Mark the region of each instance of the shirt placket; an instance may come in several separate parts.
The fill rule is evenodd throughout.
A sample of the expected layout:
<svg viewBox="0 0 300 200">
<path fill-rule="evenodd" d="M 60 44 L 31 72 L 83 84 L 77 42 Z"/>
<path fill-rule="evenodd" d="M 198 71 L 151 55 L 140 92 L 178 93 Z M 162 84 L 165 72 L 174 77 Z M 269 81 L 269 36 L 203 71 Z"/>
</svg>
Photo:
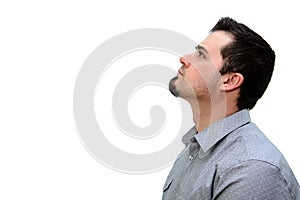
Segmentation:
<svg viewBox="0 0 300 200">
<path fill-rule="evenodd" d="M 193 161 L 197 156 L 199 152 L 200 146 L 195 138 L 194 137 L 190 146 L 189 154 L 188 159 L 191 161 Z"/>
</svg>

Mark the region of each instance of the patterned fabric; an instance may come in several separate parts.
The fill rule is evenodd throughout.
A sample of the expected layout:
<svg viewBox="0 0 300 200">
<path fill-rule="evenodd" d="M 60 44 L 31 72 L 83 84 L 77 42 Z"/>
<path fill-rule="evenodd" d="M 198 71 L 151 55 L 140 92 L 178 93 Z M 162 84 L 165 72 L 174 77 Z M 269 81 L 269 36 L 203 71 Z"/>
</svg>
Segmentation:
<svg viewBox="0 0 300 200">
<path fill-rule="evenodd" d="M 293 173 L 285 159 L 279 151 L 266 137 L 257 127 L 254 123 L 250 122 L 249 110 L 242 110 L 215 123 L 205 130 L 197 134 L 195 126 L 182 138 L 187 147 L 181 152 L 169 174 L 163 189 L 163 200 L 175 200 L 179 199 L 190 200 L 277 200 L 300 200 L 300 187 Z"/>
</svg>

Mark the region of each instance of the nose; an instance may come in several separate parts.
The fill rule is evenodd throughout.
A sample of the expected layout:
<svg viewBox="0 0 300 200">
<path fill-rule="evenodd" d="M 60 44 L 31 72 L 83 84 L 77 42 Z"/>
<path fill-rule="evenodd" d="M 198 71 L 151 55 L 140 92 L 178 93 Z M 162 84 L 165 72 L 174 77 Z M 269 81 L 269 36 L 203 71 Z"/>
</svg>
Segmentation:
<svg viewBox="0 0 300 200">
<path fill-rule="evenodd" d="M 184 67 L 188 68 L 190 66 L 190 62 L 184 57 L 180 57 L 180 63 L 182 63 Z"/>
</svg>

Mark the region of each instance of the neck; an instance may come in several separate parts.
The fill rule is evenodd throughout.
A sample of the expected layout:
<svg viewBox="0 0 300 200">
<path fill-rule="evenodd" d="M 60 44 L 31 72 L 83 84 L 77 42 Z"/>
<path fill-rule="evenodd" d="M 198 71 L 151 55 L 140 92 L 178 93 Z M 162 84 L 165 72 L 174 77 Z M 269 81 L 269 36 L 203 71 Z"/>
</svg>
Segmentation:
<svg viewBox="0 0 300 200">
<path fill-rule="evenodd" d="M 203 102 L 203 101 L 198 100 L 196 101 L 189 101 L 190 104 L 192 109 L 193 115 L 193 120 L 197 129 L 198 133 L 199 132 L 207 128 L 213 123 L 237 111 L 230 108 L 226 105 L 226 100 L 215 103 L 210 101 Z"/>
</svg>

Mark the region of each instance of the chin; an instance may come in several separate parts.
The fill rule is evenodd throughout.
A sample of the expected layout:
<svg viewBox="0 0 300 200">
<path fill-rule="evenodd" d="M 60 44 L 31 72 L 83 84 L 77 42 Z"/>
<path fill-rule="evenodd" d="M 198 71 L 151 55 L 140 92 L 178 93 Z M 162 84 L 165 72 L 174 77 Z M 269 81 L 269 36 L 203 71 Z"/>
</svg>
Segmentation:
<svg viewBox="0 0 300 200">
<path fill-rule="evenodd" d="M 179 78 L 177 76 L 173 78 L 172 78 L 169 83 L 169 90 L 175 97 L 179 97 L 179 94 L 176 88 L 175 81 Z"/>
</svg>

